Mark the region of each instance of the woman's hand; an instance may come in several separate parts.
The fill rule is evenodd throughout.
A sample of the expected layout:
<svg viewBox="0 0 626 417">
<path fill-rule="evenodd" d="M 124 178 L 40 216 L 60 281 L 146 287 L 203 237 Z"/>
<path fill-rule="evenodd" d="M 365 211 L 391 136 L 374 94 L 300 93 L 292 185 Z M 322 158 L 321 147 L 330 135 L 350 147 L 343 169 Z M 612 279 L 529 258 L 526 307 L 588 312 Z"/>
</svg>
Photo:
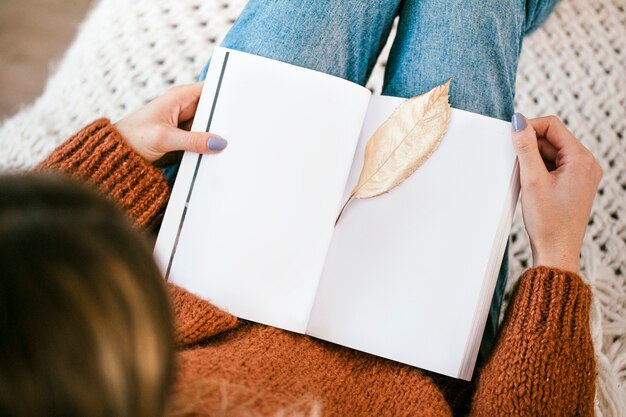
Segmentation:
<svg viewBox="0 0 626 417">
<path fill-rule="evenodd" d="M 528 120 L 517 112 L 513 117 L 513 144 L 519 160 L 520 172 L 522 208 L 525 226 L 530 238 L 533 255 L 534 266 L 542 265 L 560 268 L 579 273 L 579 255 L 596 191 L 603 171 L 589 150 L 579 143 L 572 134 L 559 119 L 553 116 Z"/>
<path fill-rule="evenodd" d="M 127 142 L 136 152 L 149 162 L 153 162 L 159 159 L 169 152 L 187 150 L 205 154 L 215 153 L 224 149 L 228 143 L 218 135 L 201 132 L 189 132 L 190 123 L 195 113 L 202 89 L 203 83 L 198 83 L 179 86 L 173 88 L 163 95 L 155 99 L 137 111 L 115 123 L 117 129 Z"/>
</svg>

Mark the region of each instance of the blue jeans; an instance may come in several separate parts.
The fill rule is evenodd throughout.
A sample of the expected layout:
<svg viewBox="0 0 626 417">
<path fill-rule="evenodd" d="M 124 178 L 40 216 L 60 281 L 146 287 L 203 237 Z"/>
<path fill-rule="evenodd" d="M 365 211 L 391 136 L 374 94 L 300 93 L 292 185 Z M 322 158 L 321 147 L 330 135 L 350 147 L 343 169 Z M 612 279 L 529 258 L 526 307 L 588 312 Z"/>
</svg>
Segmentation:
<svg viewBox="0 0 626 417">
<path fill-rule="evenodd" d="M 222 46 L 271 58 L 338 76 L 362 85 L 366 82 L 391 29 L 394 18 L 399 15 L 399 26 L 386 67 L 383 94 L 402 97 L 410 97 L 424 92 L 452 78 L 450 101 L 454 107 L 505 120 L 512 118 L 515 80 L 523 37 L 543 23 L 559 0 L 383 0 L 373 1 L 351 0 L 250 0 L 223 42 Z M 493 346 L 497 334 L 498 320 L 508 272 L 508 245 L 500 270 L 482 343 L 478 363 L 483 362 Z M 198 78 L 205 79 L 208 64 Z"/>
</svg>

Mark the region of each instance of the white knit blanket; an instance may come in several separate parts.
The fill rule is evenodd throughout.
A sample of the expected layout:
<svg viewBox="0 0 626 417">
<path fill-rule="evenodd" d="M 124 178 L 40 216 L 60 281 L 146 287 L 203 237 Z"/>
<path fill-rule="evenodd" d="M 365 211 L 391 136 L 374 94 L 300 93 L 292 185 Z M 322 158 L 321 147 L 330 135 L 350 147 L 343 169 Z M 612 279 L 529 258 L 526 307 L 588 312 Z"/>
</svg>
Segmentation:
<svg viewBox="0 0 626 417">
<path fill-rule="evenodd" d="M 582 253 L 583 274 L 593 287 L 594 307 L 591 317 L 593 335 L 598 359 L 597 414 L 607 416 L 626 416 L 626 224 L 626 143 L 624 137 L 626 122 L 626 0 L 563 0 L 544 26 L 525 41 L 519 69 L 516 109 L 531 117 L 548 114 L 558 114 L 583 143 L 593 151 L 604 170 Z M 193 81 L 215 45 L 226 32 L 245 4 L 245 0 L 100 0 L 84 22 L 74 42 L 50 78 L 42 97 L 0 126 L 0 171 L 25 170 L 31 168 L 71 134 L 95 118 L 104 116 L 116 120 L 167 90 L 172 85 Z M 528 240 L 518 207 L 511 238 L 509 288 L 524 269 L 532 263 Z M 382 54 L 369 85 L 379 92 L 388 46 Z"/>
</svg>

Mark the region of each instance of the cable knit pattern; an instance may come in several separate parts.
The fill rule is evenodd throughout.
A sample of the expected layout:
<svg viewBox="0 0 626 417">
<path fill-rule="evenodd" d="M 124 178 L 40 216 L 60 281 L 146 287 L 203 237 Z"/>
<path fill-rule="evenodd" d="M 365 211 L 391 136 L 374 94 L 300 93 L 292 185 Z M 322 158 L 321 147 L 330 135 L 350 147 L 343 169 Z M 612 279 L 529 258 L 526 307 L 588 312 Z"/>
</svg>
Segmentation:
<svg viewBox="0 0 626 417">
<path fill-rule="evenodd" d="M 589 321 L 591 290 L 576 273 L 540 267 L 525 272 L 512 299 L 506 321 L 491 358 L 480 372 L 477 391 L 470 405 L 467 385 L 451 390 L 456 384 L 441 376 L 432 377 L 419 369 L 301 335 L 258 324 L 243 322 L 174 285 L 169 285 L 176 316 L 176 337 L 179 347 L 177 381 L 168 413 L 174 416 L 198 416 L 221 415 L 237 416 L 302 415 L 346 416 L 452 416 L 450 401 L 455 410 L 471 409 L 474 416 L 545 416 L 593 415 L 595 364 Z M 116 199 L 135 218 L 138 225 L 151 225 L 156 223 L 169 192 L 159 172 L 129 149 L 107 120 L 98 120 L 72 137 L 41 164 L 42 169 L 59 169 L 96 184 L 112 199 Z"/>
<path fill-rule="evenodd" d="M 169 197 L 169 189 L 159 170 L 147 163 L 129 147 L 111 123 L 106 119 L 98 119 L 73 136 L 58 148 L 36 168 L 43 171 L 50 170 L 60 171 L 81 178 L 94 185 L 110 199 L 127 212 L 136 228 L 152 228 L 160 221 Z"/>
</svg>

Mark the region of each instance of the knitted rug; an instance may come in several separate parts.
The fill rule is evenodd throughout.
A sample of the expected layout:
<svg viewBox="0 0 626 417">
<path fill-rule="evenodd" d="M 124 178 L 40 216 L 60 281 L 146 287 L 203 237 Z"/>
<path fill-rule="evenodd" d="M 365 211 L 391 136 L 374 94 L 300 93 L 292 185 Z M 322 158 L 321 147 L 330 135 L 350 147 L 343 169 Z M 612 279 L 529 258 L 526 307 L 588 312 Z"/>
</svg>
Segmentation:
<svg viewBox="0 0 626 417">
<path fill-rule="evenodd" d="M 516 109 L 530 117 L 549 114 L 558 114 L 582 142 L 592 150 L 604 169 L 604 174 L 594 206 L 582 253 L 583 274 L 592 286 L 595 297 L 591 320 L 598 361 L 597 414 L 607 416 L 626 416 L 626 221 L 626 143 L 624 137 L 626 120 L 626 3 L 622 0 L 562 0 L 546 24 L 525 40 L 518 75 Z M 76 39 L 52 73 L 44 92 L 39 99 L 0 126 L 0 171 L 19 171 L 31 168 L 71 134 L 95 118 L 103 116 L 116 120 L 176 84 L 192 82 L 215 46 L 237 17 L 246 0 L 99 0 L 83 23 Z M 511 236 L 509 289 L 525 267 L 532 264 L 529 242 L 518 207 Z M 383 67 L 389 48 L 388 43 L 372 76 L 369 86 L 380 92 Z"/>
</svg>

